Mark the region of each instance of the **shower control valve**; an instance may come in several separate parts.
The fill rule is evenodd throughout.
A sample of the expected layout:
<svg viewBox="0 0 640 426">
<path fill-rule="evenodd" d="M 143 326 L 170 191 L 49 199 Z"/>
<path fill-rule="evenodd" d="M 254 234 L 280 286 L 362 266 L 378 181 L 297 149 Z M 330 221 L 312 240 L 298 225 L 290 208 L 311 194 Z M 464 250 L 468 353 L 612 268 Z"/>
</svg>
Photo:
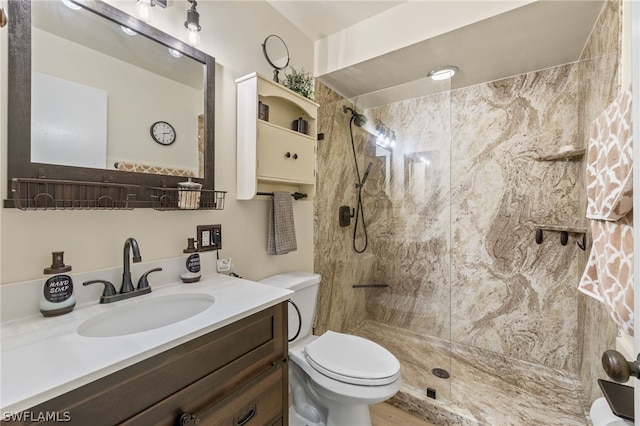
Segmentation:
<svg viewBox="0 0 640 426">
<path fill-rule="evenodd" d="M 355 215 L 355 209 L 352 209 L 348 206 L 340 206 L 339 209 L 339 223 L 340 227 L 346 227 L 350 225 L 350 221 Z"/>
</svg>

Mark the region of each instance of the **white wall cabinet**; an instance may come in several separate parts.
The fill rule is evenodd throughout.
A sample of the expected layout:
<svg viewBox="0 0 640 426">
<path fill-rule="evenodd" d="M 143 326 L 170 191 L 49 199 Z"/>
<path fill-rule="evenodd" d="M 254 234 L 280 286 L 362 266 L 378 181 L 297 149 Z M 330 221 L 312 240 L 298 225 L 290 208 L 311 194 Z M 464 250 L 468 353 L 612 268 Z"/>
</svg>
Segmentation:
<svg viewBox="0 0 640 426">
<path fill-rule="evenodd" d="M 259 192 L 287 191 L 307 194 L 307 199 L 313 199 L 315 195 L 316 167 L 317 104 L 280 85 L 256 73 L 236 79 L 237 92 L 237 199 L 244 200 L 255 199 Z M 301 118 L 307 122 L 306 133 L 293 130 L 294 122 Z M 259 103 L 268 107 L 268 116 L 261 115 L 259 119 Z"/>
</svg>

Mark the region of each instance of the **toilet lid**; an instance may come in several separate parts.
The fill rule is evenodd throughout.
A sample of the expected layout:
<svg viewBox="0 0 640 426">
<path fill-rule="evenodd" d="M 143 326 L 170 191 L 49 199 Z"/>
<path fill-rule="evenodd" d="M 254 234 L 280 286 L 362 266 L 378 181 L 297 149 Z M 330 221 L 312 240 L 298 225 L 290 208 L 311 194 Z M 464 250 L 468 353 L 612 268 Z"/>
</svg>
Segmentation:
<svg viewBox="0 0 640 426">
<path fill-rule="evenodd" d="M 331 378 L 347 383 L 373 386 L 389 384 L 397 380 L 400 374 L 400 364 L 394 355 L 378 344 L 366 339 L 356 336 L 328 331 L 306 346 L 304 351 L 308 362 L 314 369 Z"/>
</svg>

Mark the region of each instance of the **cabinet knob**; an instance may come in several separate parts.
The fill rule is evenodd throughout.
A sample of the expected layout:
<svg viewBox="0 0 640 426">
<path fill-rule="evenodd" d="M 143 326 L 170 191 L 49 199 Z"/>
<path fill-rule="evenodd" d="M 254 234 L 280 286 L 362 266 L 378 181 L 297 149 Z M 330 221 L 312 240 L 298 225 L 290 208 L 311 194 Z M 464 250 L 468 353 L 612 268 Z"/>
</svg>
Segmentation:
<svg viewBox="0 0 640 426">
<path fill-rule="evenodd" d="M 286 152 L 285 156 L 286 158 L 290 158 L 291 157 L 291 153 L 290 152 Z"/>
<path fill-rule="evenodd" d="M 194 415 L 185 413 L 179 418 L 179 422 L 180 426 L 188 425 L 188 424 L 192 423 L 195 425 L 199 424 L 200 420 L 198 416 L 199 415 Z"/>
<path fill-rule="evenodd" d="M 297 153 L 294 153 L 293 155 L 293 159 L 297 159 L 298 157 Z"/>
</svg>

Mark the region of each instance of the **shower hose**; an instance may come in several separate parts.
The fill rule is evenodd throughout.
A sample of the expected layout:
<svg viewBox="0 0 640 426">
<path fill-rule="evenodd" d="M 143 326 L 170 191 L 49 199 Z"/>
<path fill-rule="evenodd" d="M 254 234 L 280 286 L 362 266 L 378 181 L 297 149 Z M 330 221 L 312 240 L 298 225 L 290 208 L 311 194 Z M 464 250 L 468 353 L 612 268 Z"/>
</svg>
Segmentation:
<svg viewBox="0 0 640 426">
<path fill-rule="evenodd" d="M 363 253 L 366 249 L 368 245 L 368 238 L 362 200 L 362 191 L 363 183 L 360 174 L 357 159 L 355 146 L 353 132 L 353 125 L 355 116 L 352 116 L 350 120 L 350 135 L 355 167 L 358 181 L 356 185 L 357 191 L 357 206 L 355 210 L 355 224 L 353 234 L 353 249 L 358 253 Z M 362 225 L 364 236 L 364 245 L 360 250 L 357 245 L 357 232 L 360 218 L 361 216 Z"/>
</svg>

